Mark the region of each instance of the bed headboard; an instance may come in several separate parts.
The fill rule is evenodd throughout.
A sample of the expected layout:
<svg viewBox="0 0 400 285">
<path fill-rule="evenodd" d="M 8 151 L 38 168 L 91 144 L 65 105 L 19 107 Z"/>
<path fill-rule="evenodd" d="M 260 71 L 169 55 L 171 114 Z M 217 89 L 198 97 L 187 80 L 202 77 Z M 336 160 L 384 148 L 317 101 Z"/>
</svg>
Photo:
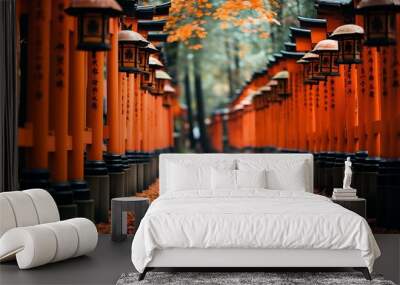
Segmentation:
<svg viewBox="0 0 400 285">
<path fill-rule="evenodd" d="M 275 161 L 279 160 L 292 161 L 304 161 L 305 172 L 306 188 L 307 192 L 313 193 L 313 155 L 308 153 L 294 154 L 250 154 L 246 153 L 240 154 L 227 154 L 223 153 L 213 154 L 197 154 L 194 153 L 190 154 L 161 154 L 159 162 L 159 178 L 160 196 L 167 191 L 166 187 L 168 178 L 168 162 L 179 161 L 198 162 L 198 163 L 205 162 L 208 164 L 222 160 L 232 160 L 232 162 L 242 158 L 248 160 L 249 158 L 253 158 L 259 160 Z"/>
</svg>

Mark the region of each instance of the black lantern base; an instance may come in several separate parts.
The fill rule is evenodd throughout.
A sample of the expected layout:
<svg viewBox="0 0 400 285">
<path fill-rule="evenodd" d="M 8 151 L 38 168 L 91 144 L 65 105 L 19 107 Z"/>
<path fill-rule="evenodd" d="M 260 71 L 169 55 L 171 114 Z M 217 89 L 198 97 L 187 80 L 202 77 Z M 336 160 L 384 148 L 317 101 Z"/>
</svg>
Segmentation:
<svg viewBox="0 0 400 285">
<path fill-rule="evenodd" d="M 132 67 L 128 67 L 120 66 L 119 68 L 119 72 L 132 73 L 136 74 L 141 73 L 141 70 L 138 68 Z"/>
<path fill-rule="evenodd" d="M 338 72 L 320 72 L 321 75 L 328 76 L 340 76 L 340 73 Z M 322 79 L 325 81 L 326 79 L 327 78 Z"/>
<path fill-rule="evenodd" d="M 110 44 L 104 43 L 83 43 L 85 42 L 77 44 L 77 48 L 78 50 L 89 51 L 94 51 L 92 52 L 101 51 L 107 51 L 111 49 L 111 48 Z"/>
<path fill-rule="evenodd" d="M 361 64 L 362 62 L 362 60 L 360 59 L 354 59 L 350 60 L 338 59 L 337 62 L 339 64 Z"/>
</svg>

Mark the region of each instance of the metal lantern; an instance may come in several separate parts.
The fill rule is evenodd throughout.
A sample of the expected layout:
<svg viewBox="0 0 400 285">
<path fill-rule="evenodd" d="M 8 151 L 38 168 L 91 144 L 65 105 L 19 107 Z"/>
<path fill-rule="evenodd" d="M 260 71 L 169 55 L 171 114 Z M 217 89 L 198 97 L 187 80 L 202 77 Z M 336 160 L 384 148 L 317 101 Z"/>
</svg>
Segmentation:
<svg viewBox="0 0 400 285">
<path fill-rule="evenodd" d="M 270 102 L 280 102 L 280 99 L 278 95 L 278 81 L 273 79 L 272 79 L 266 84 L 271 88 L 270 95 Z"/>
<path fill-rule="evenodd" d="M 268 107 L 269 99 L 269 97 L 272 91 L 271 87 L 267 85 L 266 85 L 260 89 L 260 90 L 262 94 L 262 105 L 263 109 L 264 107 Z"/>
<path fill-rule="evenodd" d="M 259 92 L 255 94 L 254 95 L 252 98 L 252 103 L 253 103 L 256 110 L 258 110 L 262 108 L 263 107 L 262 104 L 262 94 Z"/>
<path fill-rule="evenodd" d="M 148 45 L 149 42 L 141 35 L 139 33 L 129 30 L 123 30 L 118 33 L 118 46 L 119 50 L 118 55 L 119 71 L 129 73 L 140 73 L 139 58 L 139 48 Z"/>
<path fill-rule="evenodd" d="M 70 6 L 64 10 L 68 15 L 76 16 L 78 21 L 78 42 L 77 49 L 88 51 L 106 51 L 110 49 L 109 17 L 116 17 L 122 14 L 122 10 L 119 4 L 113 0 L 70 0 Z"/>
<path fill-rule="evenodd" d="M 141 75 L 141 88 L 150 90 L 154 87 L 155 81 L 155 74 L 157 69 L 161 69 L 165 66 L 156 58 L 152 56 L 150 56 L 148 66 L 149 64 L 149 71 L 147 72 L 142 72 Z"/>
<path fill-rule="evenodd" d="M 309 62 L 309 64 L 305 64 L 306 72 L 306 76 L 308 76 L 304 79 L 310 80 L 316 82 L 321 81 L 325 81 L 326 77 L 320 73 L 320 57 L 319 55 L 312 52 L 308 52 L 301 58 L 305 61 Z"/>
<path fill-rule="evenodd" d="M 311 77 L 311 62 L 307 60 L 305 60 L 301 58 L 302 59 L 297 60 L 297 63 L 302 65 L 303 67 L 303 83 L 306 85 L 318 85 L 320 81 L 308 79 Z"/>
<path fill-rule="evenodd" d="M 164 86 L 167 80 L 171 80 L 172 79 L 169 75 L 169 74 L 162 70 L 156 70 L 155 77 L 155 86 L 152 92 L 155 95 L 163 95 L 164 91 Z"/>
<path fill-rule="evenodd" d="M 151 43 L 147 43 L 149 44 L 144 47 L 141 47 L 139 50 L 139 66 L 142 72 L 149 72 L 150 68 L 149 67 L 149 60 L 150 54 L 158 53 L 160 51 Z"/>
<path fill-rule="evenodd" d="M 338 64 L 357 64 L 361 63 L 362 39 L 364 35 L 364 29 L 357 25 L 351 24 L 348 24 L 337 27 L 333 32 L 330 37 L 331 38 L 337 40 L 339 45 L 339 51 L 337 61 Z"/>
<path fill-rule="evenodd" d="M 171 106 L 172 97 L 176 92 L 175 88 L 174 88 L 168 83 L 167 82 L 164 86 L 164 92 L 163 90 L 164 95 L 163 96 L 163 101 L 162 105 L 167 108 Z"/>
<path fill-rule="evenodd" d="M 276 80 L 278 82 L 277 91 L 277 95 L 283 97 L 281 98 L 285 98 L 289 96 L 289 72 L 285 70 L 277 73 L 272 79 Z"/>
<path fill-rule="evenodd" d="M 366 34 L 366 38 L 365 45 L 370 46 L 383 46 L 392 45 L 396 44 L 396 13 L 399 8 L 399 4 L 398 0 L 362 0 L 357 7 L 357 13 L 364 15 L 364 26 Z"/>
<path fill-rule="evenodd" d="M 329 39 L 319 41 L 315 47 L 314 46 L 313 53 L 319 54 L 319 70 L 321 75 L 328 76 L 340 76 L 339 69 L 339 65 L 337 61 L 339 48 L 338 45 L 338 41 Z"/>
</svg>

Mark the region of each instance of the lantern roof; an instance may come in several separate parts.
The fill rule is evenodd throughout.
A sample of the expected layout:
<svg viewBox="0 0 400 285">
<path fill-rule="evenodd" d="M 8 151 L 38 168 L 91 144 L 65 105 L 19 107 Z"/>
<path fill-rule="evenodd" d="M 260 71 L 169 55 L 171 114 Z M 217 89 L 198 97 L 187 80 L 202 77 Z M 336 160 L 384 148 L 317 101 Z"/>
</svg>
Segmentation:
<svg viewBox="0 0 400 285">
<path fill-rule="evenodd" d="M 259 89 L 259 91 L 263 92 L 267 92 L 271 91 L 271 87 L 267 85 L 264 86 Z"/>
<path fill-rule="evenodd" d="M 286 51 L 296 51 L 296 43 L 290 42 L 285 42 L 284 44 Z"/>
<path fill-rule="evenodd" d="M 383 7 L 387 9 L 394 8 L 399 9 L 400 3 L 400 1 L 398 0 L 361 0 L 357 6 L 357 10 L 361 12 L 366 10 L 378 8 L 376 7 Z"/>
<path fill-rule="evenodd" d="M 307 52 L 302 58 L 303 60 L 308 61 L 312 61 L 319 60 L 319 55 L 313 52 Z"/>
<path fill-rule="evenodd" d="M 317 43 L 313 50 L 314 53 L 317 53 L 325 51 L 337 51 L 339 50 L 338 45 L 338 41 L 330 39 L 325 39 L 327 40 L 322 40 Z"/>
<path fill-rule="evenodd" d="M 155 78 L 158 79 L 170 80 L 172 79 L 168 73 L 163 70 L 156 70 Z"/>
<path fill-rule="evenodd" d="M 149 41 L 156 42 L 165 42 L 167 40 L 168 36 L 168 34 L 164 33 L 149 32 L 147 38 Z"/>
<path fill-rule="evenodd" d="M 273 79 L 271 80 L 267 83 L 267 86 L 277 86 L 278 85 L 278 81 Z"/>
<path fill-rule="evenodd" d="M 301 64 L 306 64 L 310 62 L 311 61 L 306 60 L 302 58 L 298 60 L 297 59 L 296 63 Z"/>
<path fill-rule="evenodd" d="M 161 63 L 161 61 L 156 58 L 157 57 L 151 56 L 149 58 L 149 66 L 155 68 L 161 68 L 165 66 Z"/>
<path fill-rule="evenodd" d="M 65 10 L 66 13 L 70 15 L 78 15 L 83 13 L 92 12 L 98 12 L 105 13 L 111 16 L 117 16 L 122 14 L 122 9 L 120 5 L 114 0 L 71 0 L 69 6 Z"/>
<path fill-rule="evenodd" d="M 240 103 L 236 105 L 235 105 L 233 109 L 233 111 L 237 111 L 243 109 L 243 105 L 244 104 Z"/>
<path fill-rule="evenodd" d="M 306 54 L 303 52 L 291 51 L 287 51 L 283 50 L 281 52 L 285 58 L 293 58 L 297 59 L 302 57 Z"/>
<path fill-rule="evenodd" d="M 164 87 L 164 93 L 169 93 L 169 94 L 173 93 L 172 94 L 176 93 L 176 91 L 174 87 L 173 87 L 169 84 L 165 84 Z"/>
<path fill-rule="evenodd" d="M 327 23 L 327 21 L 326 19 L 310 18 L 300 16 L 299 15 L 297 19 L 298 19 L 302 28 L 321 27 L 326 27 Z"/>
<path fill-rule="evenodd" d="M 164 27 L 166 23 L 166 19 L 162 19 L 158 20 L 139 20 L 138 23 L 138 28 L 139 30 L 152 31 L 163 31 Z"/>
<path fill-rule="evenodd" d="M 315 5 L 318 7 L 321 6 L 332 6 L 337 7 L 346 6 L 352 4 L 353 0 L 317 0 Z"/>
<path fill-rule="evenodd" d="M 348 35 L 361 36 L 364 34 L 364 29 L 360 26 L 353 24 L 348 24 L 337 27 L 330 36 L 330 38 L 334 38 L 333 39 Z"/>
<path fill-rule="evenodd" d="M 160 51 L 151 43 L 150 42 L 147 46 L 143 47 L 143 49 L 151 53 L 157 53 Z"/>
<path fill-rule="evenodd" d="M 284 71 L 281 71 L 275 74 L 272 78 L 272 79 L 277 80 L 288 79 L 289 77 L 289 72 L 286 70 L 282 70 Z"/>
<path fill-rule="evenodd" d="M 280 53 L 275 53 L 272 55 L 276 58 L 281 58 L 284 56 Z"/>
<path fill-rule="evenodd" d="M 131 30 L 123 30 L 118 33 L 118 41 L 121 42 L 130 42 L 142 47 L 144 47 L 150 44 L 141 34 Z"/>
<path fill-rule="evenodd" d="M 152 19 L 154 15 L 155 16 L 167 16 L 169 13 L 169 9 L 171 6 L 171 1 L 157 5 L 155 5 L 137 6 L 135 12 L 136 18 L 141 19 Z"/>
<path fill-rule="evenodd" d="M 311 30 L 302 28 L 294 27 L 289 27 L 290 30 L 294 38 L 295 37 L 309 37 L 311 34 Z"/>
</svg>

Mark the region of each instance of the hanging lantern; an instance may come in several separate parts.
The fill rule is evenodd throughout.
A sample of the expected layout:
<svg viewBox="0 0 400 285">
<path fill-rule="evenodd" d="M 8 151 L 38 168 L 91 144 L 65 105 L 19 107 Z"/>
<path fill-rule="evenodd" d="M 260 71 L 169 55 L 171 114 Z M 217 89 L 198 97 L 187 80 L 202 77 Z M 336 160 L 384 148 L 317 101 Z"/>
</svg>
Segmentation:
<svg viewBox="0 0 400 285">
<path fill-rule="evenodd" d="M 320 56 L 317 54 L 312 52 L 308 52 L 301 58 L 304 60 L 309 62 L 310 63 L 305 65 L 307 78 L 306 79 L 314 81 L 324 81 L 326 80 L 326 76 L 322 75 L 320 71 Z"/>
<path fill-rule="evenodd" d="M 339 69 L 339 65 L 337 61 L 339 48 L 338 45 L 338 41 L 334 40 L 327 39 L 321 41 L 317 43 L 312 52 L 319 55 L 319 70 L 321 75 L 328 76 L 340 76 Z"/>
<path fill-rule="evenodd" d="M 139 66 L 142 72 L 149 72 L 150 68 L 149 67 L 149 60 L 150 54 L 158 53 L 160 51 L 151 43 L 139 49 Z"/>
<path fill-rule="evenodd" d="M 141 87 L 142 89 L 146 89 L 151 91 L 155 83 L 155 74 L 157 69 L 161 69 L 165 66 L 156 58 L 152 56 L 150 56 L 148 66 L 149 64 L 149 71 L 147 72 L 142 72 L 141 75 Z"/>
<path fill-rule="evenodd" d="M 318 85 L 320 81 L 316 80 L 309 79 L 311 76 L 312 66 L 311 68 L 312 63 L 309 61 L 302 58 L 296 61 L 298 62 L 295 63 L 301 64 L 303 67 L 303 83 L 306 85 Z"/>
<path fill-rule="evenodd" d="M 254 95 L 252 99 L 252 103 L 253 103 L 256 110 L 260 110 L 262 107 L 262 94 L 259 92 Z"/>
<path fill-rule="evenodd" d="M 118 33 L 118 46 L 119 50 L 118 54 L 119 72 L 134 73 L 140 73 L 139 58 L 139 48 L 148 45 L 148 41 L 144 37 L 138 33 L 130 30 L 123 30 Z"/>
<path fill-rule="evenodd" d="M 364 26 L 366 34 L 366 38 L 365 45 L 370 46 L 383 46 L 392 45 L 396 44 L 396 13 L 400 7 L 398 0 L 362 0 L 357 7 L 357 13 L 364 15 Z"/>
<path fill-rule="evenodd" d="M 171 106 L 172 97 L 176 92 L 175 88 L 174 88 L 168 83 L 167 82 L 164 86 L 164 90 L 163 101 L 162 105 L 167 108 Z"/>
<path fill-rule="evenodd" d="M 70 6 L 64 10 L 68 15 L 76 16 L 78 21 L 78 43 L 77 48 L 78 50 L 93 51 L 106 51 L 110 49 L 109 17 L 116 17 L 122 14 L 122 10 L 119 4 L 113 0 L 70 0 Z"/>
<path fill-rule="evenodd" d="M 260 90 L 262 94 L 262 105 L 263 109 L 264 107 L 268 107 L 269 100 L 269 96 L 270 96 L 272 90 L 270 86 L 266 85 L 265 86 L 260 89 Z"/>
<path fill-rule="evenodd" d="M 283 97 L 281 98 L 285 98 L 289 96 L 289 72 L 285 70 L 286 71 L 281 71 L 274 75 L 272 79 L 276 80 L 278 82 L 277 91 L 277 95 Z"/>
<path fill-rule="evenodd" d="M 278 81 L 276 80 L 272 79 L 266 84 L 271 88 L 270 95 L 270 99 L 269 101 L 274 103 L 276 102 L 280 102 L 280 99 L 278 95 Z"/>
<path fill-rule="evenodd" d="M 169 74 L 162 70 L 156 70 L 155 77 L 155 87 L 152 91 L 153 94 L 156 95 L 163 95 L 164 91 L 164 86 L 167 80 L 171 80 L 172 79 L 169 75 Z"/>
<path fill-rule="evenodd" d="M 339 50 L 337 62 L 339 64 L 357 64 L 361 63 L 362 40 L 364 33 L 363 28 L 357 25 L 351 24 L 348 24 L 337 27 L 333 32 L 330 37 L 331 38 L 337 40 L 339 45 Z"/>
</svg>

